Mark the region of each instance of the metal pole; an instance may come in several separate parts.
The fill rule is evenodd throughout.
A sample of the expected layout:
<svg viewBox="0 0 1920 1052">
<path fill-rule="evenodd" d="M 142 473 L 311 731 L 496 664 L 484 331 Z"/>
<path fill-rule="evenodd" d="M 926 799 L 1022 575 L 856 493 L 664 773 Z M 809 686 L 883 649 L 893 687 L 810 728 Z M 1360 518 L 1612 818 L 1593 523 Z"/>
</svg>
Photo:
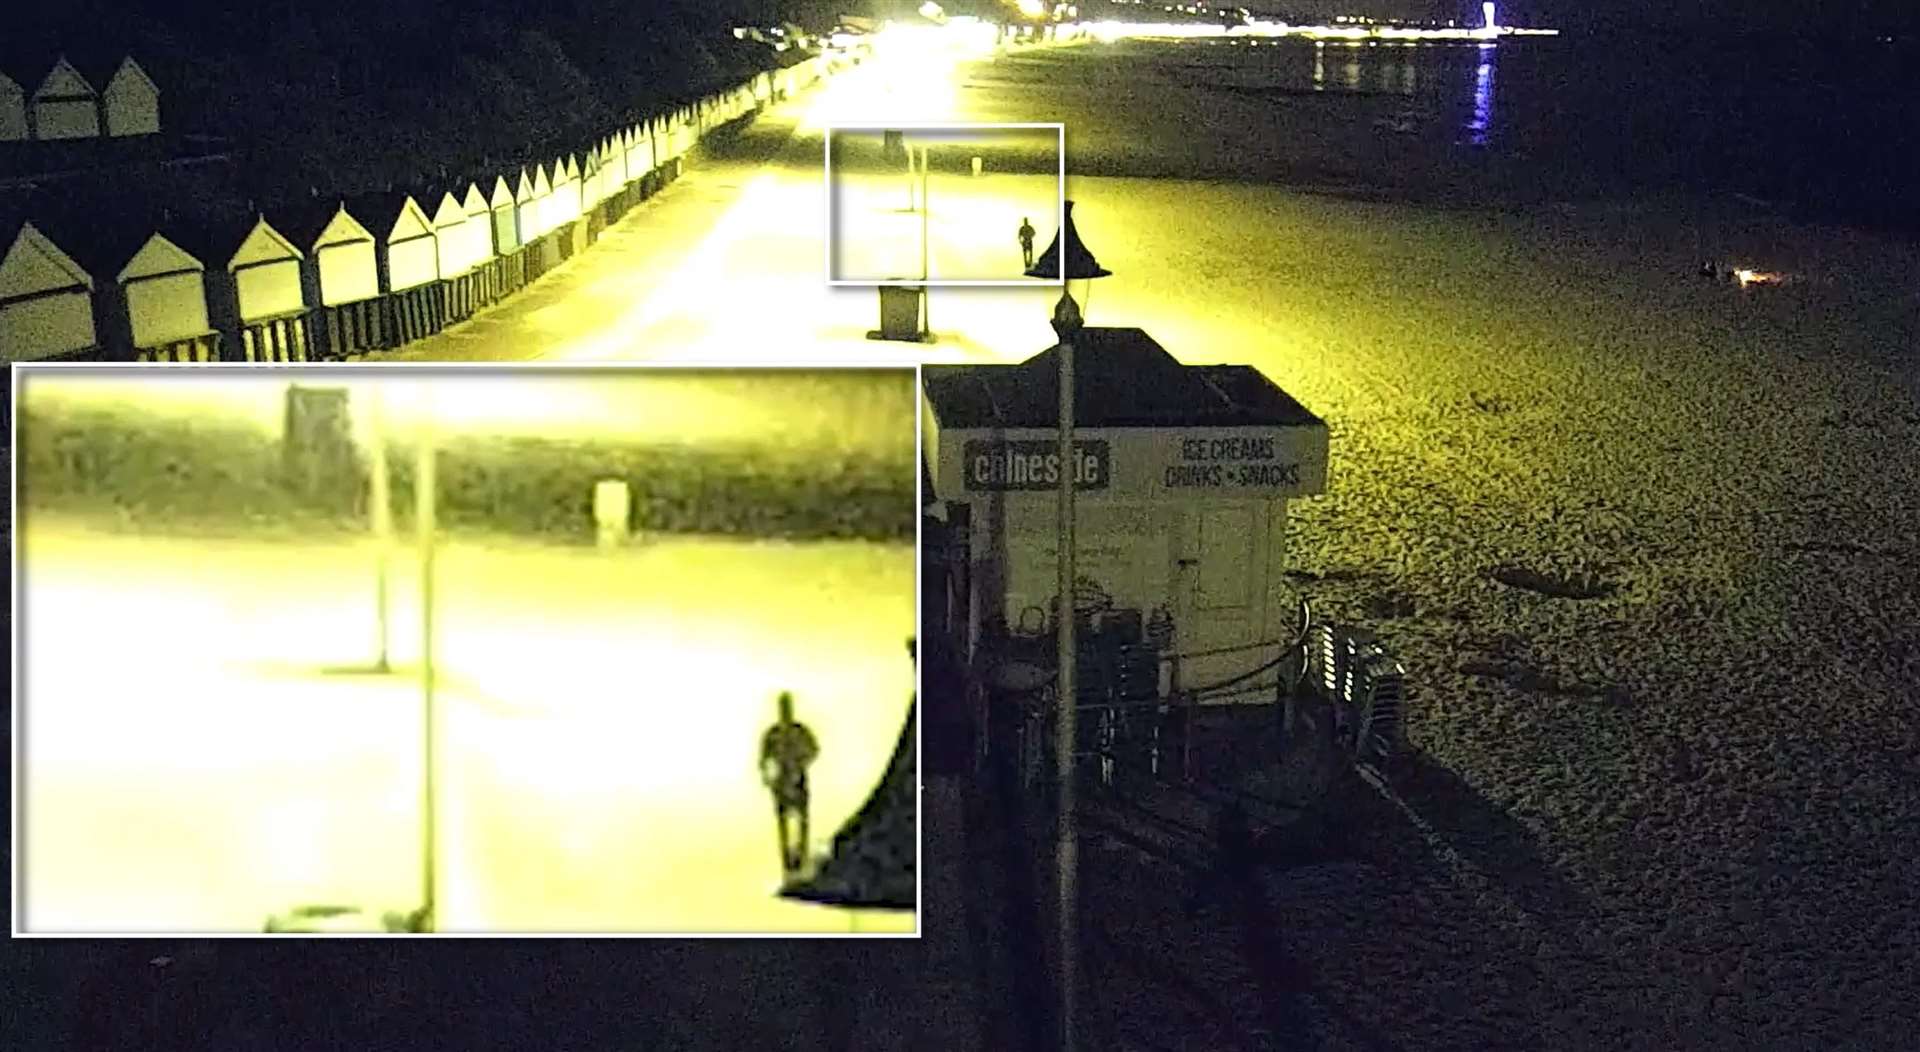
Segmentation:
<svg viewBox="0 0 1920 1052">
<path fill-rule="evenodd" d="M 1076 879 L 1077 857 L 1074 820 L 1077 683 L 1076 614 L 1074 605 L 1075 551 L 1074 431 L 1075 398 L 1072 342 L 1076 334 L 1072 327 L 1062 325 L 1059 344 L 1059 442 L 1058 609 L 1057 742 L 1056 755 L 1058 794 L 1057 837 L 1060 994 L 1062 1049 L 1071 1052 L 1076 1048 L 1075 1006 L 1076 1000 Z M 1057 317 L 1064 317 L 1073 310 L 1070 293 L 1064 291 Z"/>
<path fill-rule="evenodd" d="M 436 455 L 431 424 L 423 424 L 419 443 L 415 483 L 416 517 L 421 566 L 423 729 L 423 899 L 420 931 L 432 931 L 436 927 L 437 885 L 436 743 L 433 596 L 434 578 Z"/>
<path fill-rule="evenodd" d="M 389 590 L 389 560 L 392 532 L 390 481 L 382 400 L 377 387 L 369 387 L 368 394 L 370 437 L 370 525 L 376 544 L 378 651 L 376 667 L 382 673 L 390 671 Z"/>
<path fill-rule="evenodd" d="M 928 195 L 928 173 L 930 166 L 930 148 L 922 146 L 921 155 L 921 204 L 922 226 L 922 284 L 920 292 L 922 322 L 921 329 L 922 335 L 930 334 L 930 290 L 927 283 L 930 279 L 929 258 L 929 221 L 930 207 Z"/>
</svg>

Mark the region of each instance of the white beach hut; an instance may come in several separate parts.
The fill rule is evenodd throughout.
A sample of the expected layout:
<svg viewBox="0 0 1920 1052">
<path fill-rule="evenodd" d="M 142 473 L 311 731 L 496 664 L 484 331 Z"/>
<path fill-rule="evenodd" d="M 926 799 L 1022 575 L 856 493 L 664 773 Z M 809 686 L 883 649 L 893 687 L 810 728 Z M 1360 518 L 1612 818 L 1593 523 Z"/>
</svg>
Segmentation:
<svg viewBox="0 0 1920 1052">
<path fill-rule="evenodd" d="M 624 133 L 623 149 L 625 169 L 630 181 L 648 176 L 654 171 L 650 144 L 652 140 L 648 125 L 631 128 Z M 651 193 L 651 180 L 647 180 L 648 185 L 643 192 Z"/>
<path fill-rule="evenodd" d="M 33 93 L 31 100 L 31 126 L 34 138 L 46 140 L 98 137 L 101 133 L 99 100 L 95 88 L 62 56 Z"/>
<path fill-rule="evenodd" d="M 551 167 L 550 224 L 552 229 L 557 229 L 578 219 L 581 213 L 581 193 L 579 168 L 571 154 L 554 162 Z"/>
<path fill-rule="evenodd" d="M 400 292 L 429 284 L 438 279 L 438 245 L 433 220 L 412 196 L 400 190 L 363 195 L 349 201 L 347 207 L 356 213 L 374 233 L 381 250 L 383 289 L 388 292 Z"/>
<path fill-rule="evenodd" d="M 270 215 L 273 227 L 306 252 L 302 267 L 305 302 L 314 308 L 315 322 L 311 335 L 314 357 L 335 359 L 387 345 L 390 330 L 382 310 L 379 258 L 375 237 L 341 201 L 314 201 L 304 206 L 277 209 Z"/>
<path fill-rule="evenodd" d="M 605 194 L 620 193 L 632 182 L 627 166 L 628 150 L 628 141 L 631 131 L 622 129 L 609 139 L 603 154 L 602 166 Z"/>
<path fill-rule="evenodd" d="M 35 361 L 86 354 L 99 346 L 93 307 L 94 281 L 87 271 L 31 223 L 15 219 L 0 262 L 0 361 Z"/>
<path fill-rule="evenodd" d="M 304 311 L 308 307 L 301 272 L 305 253 L 261 216 L 256 221 L 226 265 L 227 272 L 233 276 L 238 317 L 242 323 L 250 324 Z"/>
<path fill-rule="evenodd" d="M 123 292 L 133 347 L 144 354 L 169 360 L 209 360 L 217 355 L 217 340 L 210 340 L 215 331 L 210 325 L 204 263 L 159 232 L 151 234 L 115 277 Z"/>
<path fill-rule="evenodd" d="M 352 215 L 343 204 L 335 204 L 331 215 L 311 245 L 312 268 L 317 278 L 318 303 L 329 308 L 377 298 L 380 294 L 378 254 L 373 234 Z"/>
<path fill-rule="evenodd" d="M 469 270 L 473 263 L 468 257 L 467 213 L 461 201 L 450 192 L 443 192 L 430 216 L 431 229 L 435 244 L 437 276 L 443 279 L 452 278 Z"/>
<path fill-rule="evenodd" d="M 515 212 L 518 244 L 525 245 L 535 242 L 543 232 L 540 227 L 537 200 L 539 196 L 534 177 L 523 167 L 514 188 Z"/>
<path fill-rule="evenodd" d="M 602 161 L 605 151 L 604 142 L 594 142 L 582 156 L 580 171 L 579 195 L 580 209 L 583 215 L 590 215 L 596 212 L 605 198 Z"/>
<path fill-rule="evenodd" d="M 260 215 L 225 264 L 242 354 L 247 361 L 304 361 L 309 357 L 307 283 L 303 276 L 304 252 Z"/>
<path fill-rule="evenodd" d="M 494 253 L 491 209 L 487 197 L 478 184 L 470 182 L 467 186 L 461 204 L 467 221 L 464 227 L 464 260 L 469 268 L 479 266 L 491 258 Z"/>
<path fill-rule="evenodd" d="M 110 136 L 124 136 L 156 134 L 160 131 L 159 89 L 136 61 L 129 56 L 124 58 L 101 93 L 101 108 L 104 116 L 106 134 Z"/>
<path fill-rule="evenodd" d="M 532 187 L 533 198 L 531 207 L 535 220 L 535 228 L 539 236 L 543 236 L 556 228 L 553 174 L 558 170 L 556 165 L 535 165 Z"/>
<path fill-rule="evenodd" d="M 496 178 L 491 192 L 488 197 L 488 206 L 492 217 L 491 226 L 493 251 L 498 255 L 508 255 L 518 250 L 522 244 L 519 234 L 518 211 L 515 193 L 504 176 Z"/>
<path fill-rule="evenodd" d="M 29 138 L 29 129 L 27 115 L 27 96 L 23 88 L 4 73 L 0 73 L 0 141 L 19 141 Z"/>
</svg>

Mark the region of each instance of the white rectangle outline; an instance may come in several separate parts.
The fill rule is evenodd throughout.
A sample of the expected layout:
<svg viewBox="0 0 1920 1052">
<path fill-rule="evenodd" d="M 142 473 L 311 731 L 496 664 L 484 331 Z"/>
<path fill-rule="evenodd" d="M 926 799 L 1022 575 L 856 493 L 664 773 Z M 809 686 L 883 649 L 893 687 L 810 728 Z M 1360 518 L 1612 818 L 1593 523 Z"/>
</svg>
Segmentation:
<svg viewBox="0 0 1920 1052">
<path fill-rule="evenodd" d="M 216 363 L 170 364 L 107 362 L 9 362 L 10 569 L 10 643 L 12 699 L 10 760 L 13 765 L 10 810 L 10 938 L 52 940 L 87 939 L 304 939 L 320 941 L 373 939 L 724 939 L 919 940 L 925 936 L 923 771 L 922 664 L 916 649 L 922 637 L 922 573 L 924 452 L 922 448 L 922 369 L 920 363 L 830 364 L 819 366 L 772 359 L 766 362 L 550 363 L 450 362 L 328 363 Z M 915 511 L 915 697 L 913 705 L 915 728 L 916 878 L 915 923 L 913 932 L 701 932 L 671 933 L 621 932 L 435 932 L 424 935 L 407 933 L 130 932 L 38 933 L 24 931 L 20 900 L 23 858 L 19 812 L 24 790 L 20 640 L 22 634 L 18 470 L 19 389 L 23 373 L 99 372 L 134 373 L 154 371 L 256 375 L 268 373 L 311 374 L 439 371 L 443 372 L 502 371 L 515 373 L 620 372 L 664 370 L 732 371 L 741 369 L 828 371 L 909 371 L 914 379 Z"/>
<path fill-rule="evenodd" d="M 834 218 L 831 164 L 831 143 L 836 132 L 910 131 L 971 131 L 1052 129 L 1056 132 L 1058 169 L 1057 184 L 1059 199 L 1057 207 L 1056 231 L 1063 229 L 1065 221 L 1066 175 L 1064 144 L 1064 122 L 1041 123 L 913 123 L 829 125 L 823 135 L 825 155 L 823 169 L 826 225 L 825 234 L 825 271 L 828 286 L 837 288 L 902 287 L 946 288 L 955 287 L 1045 288 L 1065 286 L 1065 276 L 1050 280 L 889 280 L 837 279 L 833 277 Z M 1064 273 L 1064 256 L 1059 263 Z"/>
</svg>

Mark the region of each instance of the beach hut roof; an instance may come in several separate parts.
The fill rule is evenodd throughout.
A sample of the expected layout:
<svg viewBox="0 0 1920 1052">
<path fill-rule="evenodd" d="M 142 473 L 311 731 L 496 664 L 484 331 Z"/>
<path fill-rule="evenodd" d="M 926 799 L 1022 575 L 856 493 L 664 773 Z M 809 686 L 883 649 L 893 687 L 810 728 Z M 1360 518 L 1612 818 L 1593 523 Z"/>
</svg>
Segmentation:
<svg viewBox="0 0 1920 1052">
<path fill-rule="evenodd" d="M 488 197 L 489 206 L 496 209 L 508 206 L 514 203 L 515 196 L 505 176 L 497 176 Z"/>
<path fill-rule="evenodd" d="M 0 199 L 0 300 L 13 295 L 78 285 L 90 289 L 94 287 L 93 277 L 84 266 L 65 251 L 26 215 L 26 195 L 14 195 L 12 199 Z"/>
<path fill-rule="evenodd" d="M 225 265 L 229 271 L 251 264 L 283 259 L 304 259 L 304 252 L 289 238 L 274 228 L 264 215 L 258 215 L 237 248 L 226 260 Z"/>
<path fill-rule="evenodd" d="M 358 240 L 373 240 L 374 235 L 359 219 L 345 209 L 344 203 L 337 197 L 315 197 L 276 207 L 268 213 L 268 218 L 274 227 L 304 252 L 310 252 L 324 242 L 329 244 Z"/>
<path fill-rule="evenodd" d="M 367 192 L 350 196 L 344 202 L 348 212 L 383 242 L 391 239 L 394 234 L 415 226 L 424 231 L 432 230 L 432 221 L 409 191 L 399 188 Z"/>
<path fill-rule="evenodd" d="M 465 221 L 467 213 L 460 199 L 452 191 L 442 191 L 431 212 L 431 221 L 435 228 L 457 225 Z"/>
<path fill-rule="evenodd" d="M 138 255 L 152 247 L 157 254 L 166 250 L 151 244 L 157 234 L 176 251 L 198 263 L 226 241 L 229 251 L 245 233 L 232 213 L 190 201 L 162 200 L 157 193 L 143 193 L 136 187 L 125 187 L 114 193 L 70 193 L 71 187 L 63 187 L 61 193 L 33 193 L 23 205 L 23 216 L 96 279 L 119 279 Z M 150 253 L 141 268 L 154 266 L 161 260 Z"/>
<path fill-rule="evenodd" d="M 130 85 L 140 85 L 157 96 L 160 90 L 145 70 L 130 54 L 129 55 L 123 58 L 112 74 L 102 92 L 117 92 Z"/>
<path fill-rule="evenodd" d="M 93 95 L 97 93 L 96 87 L 62 54 L 54 63 L 45 76 L 40 79 L 33 93 L 36 99 L 53 97 Z"/>
</svg>

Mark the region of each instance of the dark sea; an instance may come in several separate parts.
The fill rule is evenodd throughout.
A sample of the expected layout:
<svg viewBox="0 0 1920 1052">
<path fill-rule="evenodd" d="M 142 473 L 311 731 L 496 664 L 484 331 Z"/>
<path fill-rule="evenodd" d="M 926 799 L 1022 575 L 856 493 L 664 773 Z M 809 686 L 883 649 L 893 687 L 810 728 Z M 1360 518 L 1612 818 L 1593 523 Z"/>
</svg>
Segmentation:
<svg viewBox="0 0 1920 1052">
<path fill-rule="evenodd" d="M 1656 192 L 1746 194 L 1797 218 L 1920 233 L 1920 41 L 1843 43 L 1685 36 L 1639 40 L 1570 36 L 1511 38 L 1495 46 L 1455 43 L 1413 45 L 1236 39 L 1123 44 L 1113 57 L 1145 59 L 1162 80 L 1213 89 L 1236 105 L 1258 100 L 1278 116 L 1259 134 L 1291 141 L 1273 147 L 1258 166 L 1281 181 L 1446 185 L 1449 193 L 1486 192 L 1548 200 L 1634 197 Z"/>
</svg>

